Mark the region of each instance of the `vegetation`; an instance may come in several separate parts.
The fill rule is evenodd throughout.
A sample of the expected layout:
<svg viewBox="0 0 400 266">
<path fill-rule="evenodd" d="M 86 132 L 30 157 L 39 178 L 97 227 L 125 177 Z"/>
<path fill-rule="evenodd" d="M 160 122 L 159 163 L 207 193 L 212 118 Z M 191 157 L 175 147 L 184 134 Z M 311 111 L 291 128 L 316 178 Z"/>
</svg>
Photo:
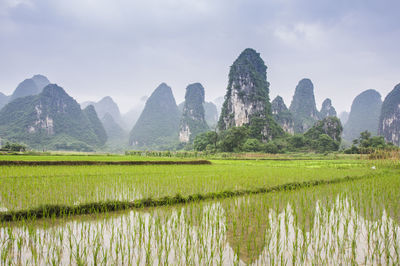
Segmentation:
<svg viewBox="0 0 400 266">
<path fill-rule="evenodd" d="M 386 142 L 383 136 L 372 136 L 372 134 L 368 131 L 363 131 L 365 132 L 361 132 L 360 137 L 357 139 L 353 140 L 353 145 L 348 149 L 344 151 L 345 153 L 350 154 L 369 154 L 374 153 L 378 150 L 398 150 L 398 147 L 394 146 L 393 144 L 389 142 L 389 143 Z"/>
<path fill-rule="evenodd" d="M 6 142 L 2 147 L 1 145 L 0 151 L 4 151 L 21 152 L 25 152 L 27 150 L 27 146 L 23 144 L 18 143 L 14 143 Z"/>
<path fill-rule="evenodd" d="M 198 151 L 223 152 L 255 152 L 278 153 L 301 151 L 312 151 L 321 152 L 338 151 L 341 140 L 342 127 L 339 119 L 335 117 L 328 117 L 319 121 L 303 135 L 302 134 L 288 135 L 267 142 L 263 142 L 253 136 L 250 127 L 245 126 L 239 127 L 233 127 L 219 133 L 211 131 L 199 135 L 194 142 L 194 149 Z"/>
<path fill-rule="evenodd" d="M 0 137 L 15 142 L 23 142 L 38 150 L 49 149 L 55 150 L 60 149 L 71 150 L 69 149 L 90 151 L 96 147 L 104 145 L 105 139 L 101 123 L 94 126 L 90 121 L 94 121 L 96 114 L 92 112 L 89 119 L 87 115 L 81 110 L 79 104 L 60 87 L 56 85 L 48 85 L 39 95 L 29 96 L 16 99 L 5 106 L 0 112 Z"/>
<path fill-rule="evenodd" d="M 350 264 L 400 264 L 400 226 L 398 160 L 337 160 L 295 160 L 287 161 L 229 160 L 213 161 L 213 165 L 193 166 L 74 166 L 0 167 L 0 183 L 0 260 L 3 265 L 22 264 L 114 264 L 119 265 L 150 264 L 260 264 L 264 265 L 287 264 L 313 264 L 317 265 Z M 112 160 L 115 156 L 91 156 L 97 159 Z M 54 159 L 58 156 L 42 156 Z M 86 158 L 90 156 L 74 156 L 78 158 Z"/>
<path fill-rule="evenodd" d="M 293 116 L 294 120 L 294 133 L 303 133 L 313 126 L 315 122 L 319 119 L 319 113 L 316 107 L 315 99 L 314 94 L 314 88 L 313 84 L 310 79 L 301 79 L 296 87 L 294 95 L 289 109 Z"/>
<path fill-rule="evenodd" d="M 222 109 L 218 124 L 219 130 L 223 131 L 238 125 L 235 120 L 234 115 L 234 101 L 238 100 L 232 96 L 237 94 L 242 104 L 246 106 L 258 106 L 251 113 L 247 114 L 248 118 L 246 125 L 252 138 L 263 141 L 284 135 L 282 128 L 276 123 L 272 117 L 269 95 L 269 82 L 267 81 L 266 72 L 267 68 L 259 53 L 252 49 L 247 48 L 238 57 L 230 68 L 228 85 L 224 103 Z M 250 86 L 245 89 L 244 86 Z"/>
<path fill-rule="evenodd" d="M 383 103 L 379 121 L 379 135 L 383 136 L 386 141 L 394 143 L 396 145 L 400 145 L 400 123 L 399 119 L 400 109 L 399 107 L 400 103 L 400 84 L 398 84 L 386 97 Z"/>
<path fill-rule="evenodd" d="M 188 142 L 192 143 L 195 137 L 200 134 L 209 130 L 209 128 L 205 119 L 205 111 L 204 107 L 205 99 L 205 92 L 203 86 L 199 83 L 195 83 L 187 86 L 186 90 L 184 107 L 180 124 L 180 142 Z"/>
</svg>

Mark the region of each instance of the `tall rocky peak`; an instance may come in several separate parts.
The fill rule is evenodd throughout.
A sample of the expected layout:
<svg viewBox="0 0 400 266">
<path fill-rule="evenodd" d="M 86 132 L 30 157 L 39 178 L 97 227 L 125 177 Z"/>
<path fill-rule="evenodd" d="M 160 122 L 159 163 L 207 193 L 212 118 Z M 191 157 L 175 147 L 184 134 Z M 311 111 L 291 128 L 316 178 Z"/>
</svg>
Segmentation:
<svg viewBox="0 0 400 266">
<path fill-rule="evenodd" d="M 335 109 L 332 105 L 331 99 L 328 98 L 323 101 L 320 113 L 320 118 L 323 119 L 326 117 L 331 116 L 337 116 L 337 113 Z"/>
<path fill-rule="evenodd" d="M 378 91 L 370 89 L 372 90 L 367 90 L 355 97 L 351 106 L 351 109 L 348 120 L 344 126 L 343 137 L 346 141 L 351 141 L 358 138 L 361 132 L 368 130 L 372 135 L 377 135 L 382 103 L 381 96 Z"/>
<path fill-rule="evenodd" d="M 176 104 L 176 102 L 171 89 L 166 83 L 161 83 L 147 100 L 144 108 L 138 120 L 130 132 L 129 144 L 139 148 L 142 147 L 148 147 L 170 143 L 178 140 L 178 136 L 180 120 L 180 113 Z"/>
<path fill-rule="evenodd" d="M 206 131 L 209 129 L 205 119 L 205 112 L 204 108 L 205 98 L 205 91 L 203 86 L 199 83 L 195 83 L 187 86 L 186 90 L 185 99 L 182 116 L 180 124 L 179 133 L 179 141 L 187 143 L 192 142 L 197 135 Z"/>
<path fill-rule="evenodd" d="M 24 142 L 29 145 L 35 148 L 61 149 L 90 150 L 95 146 L 99 146 L 104 144 L 104 138 L 99 138 L 97 126 L 102 126 L 95 122 L 97 114 L 89 109 L 85 112 L 82 111 L 78 103 L 64 91 L 64 89 L 54 84 L 48 84 L 40 94 L 23 97 L 18 98 L 6 105 L 0 112 L 0 133 L 2 138 L 12 141 Z"/>
<path fill-rule="evenodd" d="M 319 114 L 316 107 L 314 92 L 314 88 L 313 84 L 310 79 L 301 79 L 296 87 L 294 95 L 289 109 L 293 115 L 294 119 L 294 129 L 295 133 L 303 133 L 313 126 L 315 122 L 319 119 Z"/>
<path fill-rule="evenodd" d="M 36 75 L 31 78 L 27 79 L 26 79 L 17 86 L 10 98 L 10 102 L 18 98 L 27 96 L 31 95 L 35 95 L 40 93 L 44 87 L 51 83 L 49 81 L 45 76 L 40 75 Z"/>
<path fill-rule="evenodd" d="M 205 119 L 207 123 L 207 125 L 211 128 L 215 128 L 218 122 L 218 110 L 216 105 L 212 102 L 204 102 L 203 105 L 205 113 Z M 179 112 L 180 111 L 182 114 L 185 104 L 185 100 L 178 105 Z"/>
<path fill-rule="evenodd" d="M 252 136 L 263 140 L 267 140 L 282 133 L 282 129 L 275 122 L 272 117 L 269 99 L 269 84 L 267 80 L 266 72 L 267 68 L 259 53 L 249 48 L 244 50 L 234 62 L 230 69 L 227 91 L 221 113 L 218 125 L 220 130 L 225 130 L 237 126 L 249 126 Z"/>
<path fill-rule="evenodd" d="M 97 142 L 101 143 L 105 143 L 107 140 L 107 134 L 104 128 L 102 123 L 99 118 L 93 105 L 90 105 L 84 109 L 83 112 L 86 116 L 88 119 L 90 123 L 92 128 L 93 128 L 94 132 L 98 139 Z"/>
<path fill-rule="evenodd" d="M 386 96 L 382 105 L 380 118 L 379 123 L 379 135 L 384 136 L 385 140 L 394 144 L 398 146 L 400 145 L 400 83 L 394 87 L 394 89 Z"/>
<path fill-rule="evenodd" d="M 277 96 L 271 103 L 271 108 L 273 117 L 276 122 L 282 127 L 285 132 L 292 134 L 294 133 L 294 124 L 293 117 L 291 113 L 288 109 L 284 102 L 283 98 L 281 96 Z"/>
</svg>

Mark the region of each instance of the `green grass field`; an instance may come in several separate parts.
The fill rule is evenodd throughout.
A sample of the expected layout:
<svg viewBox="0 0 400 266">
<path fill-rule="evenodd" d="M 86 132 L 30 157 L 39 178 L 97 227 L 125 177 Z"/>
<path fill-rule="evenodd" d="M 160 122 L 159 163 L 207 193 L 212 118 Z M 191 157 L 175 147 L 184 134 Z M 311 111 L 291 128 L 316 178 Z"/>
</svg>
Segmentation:
<svg viewBox="0 0 400 266">
<path fill-rule="evenodd" d="M 400 247 L 400 163 L 392 160 L 371 161 L 352 158 L 326 159 L 299 157 L 299 160 L 211 160 L 212 165 L 72 166 L 0 166 L 0 216 L 15 211 L 29 212 L 45 205 L 75 207 L 102 202 L 127 202 L 137 200 L 149 201 L 179 196 L 185 199 L 194 195 L 218 194 L 220 199 L 210 199 L 178 204 L 174 201 L 166 201 L 166 206 L 102 212 L 94 208 L 89 215 L 75 215 L 67 214 L 57 217 L 49 213 L 47 218 L 35 220 L 34 216 L 9 222 L 0 221 L 0 251 L 1 264 L 92 264 L 164 264 L 286 264 L 398 264 Z M 0 156 L 1 160 L 90 160 L 136 160 L 131 156 L 26 156 L 19 156 Z M 253 191 L 294 183 L 338 180 L 333 184 L 322 184 L 254 195 L 244 193 L 240 196 L 224 198 L 224 192 Z M 160 160 L 160 158 L 138 157 L 142 160 Z"/>
</svg>

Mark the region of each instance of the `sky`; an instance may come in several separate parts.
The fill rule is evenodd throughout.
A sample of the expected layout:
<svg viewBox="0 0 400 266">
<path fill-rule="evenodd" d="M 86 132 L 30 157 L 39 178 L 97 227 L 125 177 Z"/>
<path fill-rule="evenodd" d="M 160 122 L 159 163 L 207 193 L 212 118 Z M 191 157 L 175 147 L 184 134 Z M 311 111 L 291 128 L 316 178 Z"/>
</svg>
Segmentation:
<svg viewBox="0 0 400 266">
<path fill-rule="evenodd" d="M 199 81 L 205 87 L 207 101 L 225 95 L 228 79 L 229 68 L 243 49 L 250 47 L 258 51 L 268 67 L 267 78 L 270 83 L 270 98 L 281 95 L 289 107 L 297 82 L 303 78 L 310 78 L 314 84 L 314 91 L 318 109 L 324 99 L 329 97 L 338 112 L 349 110 L 355 96 L 367 89 L 375 89 L 381 93 L 383 99 L 400 81 L 400 1 L 396 0 L 136 0 L 0 0 L 0 92 L 10 94 L 22 80 L 39 73 L 48 77 L 52 83 L 57 83 L 79 102 L 90 100 L 96 101 L 109 94 L 118 104 L 123 113 L 138 105 L 142 96 L 149 96 L 160 83 L 166 82 L 173 90 L 177 103 L 183 102 L 186 85 Z"/>
</svg>

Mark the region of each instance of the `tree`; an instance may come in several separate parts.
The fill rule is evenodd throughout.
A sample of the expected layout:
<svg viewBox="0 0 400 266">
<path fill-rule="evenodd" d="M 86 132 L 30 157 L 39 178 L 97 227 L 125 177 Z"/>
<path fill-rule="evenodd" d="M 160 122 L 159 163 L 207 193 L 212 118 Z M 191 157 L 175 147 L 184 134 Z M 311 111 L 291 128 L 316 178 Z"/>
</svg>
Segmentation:
<svg viewBox="0 0 400 266">
<path fill-rule="evenodd" d="M 243 145 L 249 133 L 248 134 L 248 130 L 246 127 L 242 126 L 243 127 L 233 127 L 223 132 L 221 139 L 218 144 L 221 150 L 225 152 L 229 152 L 238 151 L 242 150 Z"/>
<path fill-rule="evenodd" d="M 194 142 L 194 149 L 198 151 L 202 151 L 206 150 L 207 146 L 212 146 L 215 150 L 217 147 L 218 135 L 216 132 L 212 131 L 207 131 L 209 132 L 202 133 L 195 137 Z"/>
<path fill-rule="evenodd" d="M 261 150 L 262 149 L 262 145 L 261 145 L 260 141 L 254 138 L 250 138 L 246 140 L 243 146 L 243 150 L 249 152 L 256 152 Z"/>
</svg>

